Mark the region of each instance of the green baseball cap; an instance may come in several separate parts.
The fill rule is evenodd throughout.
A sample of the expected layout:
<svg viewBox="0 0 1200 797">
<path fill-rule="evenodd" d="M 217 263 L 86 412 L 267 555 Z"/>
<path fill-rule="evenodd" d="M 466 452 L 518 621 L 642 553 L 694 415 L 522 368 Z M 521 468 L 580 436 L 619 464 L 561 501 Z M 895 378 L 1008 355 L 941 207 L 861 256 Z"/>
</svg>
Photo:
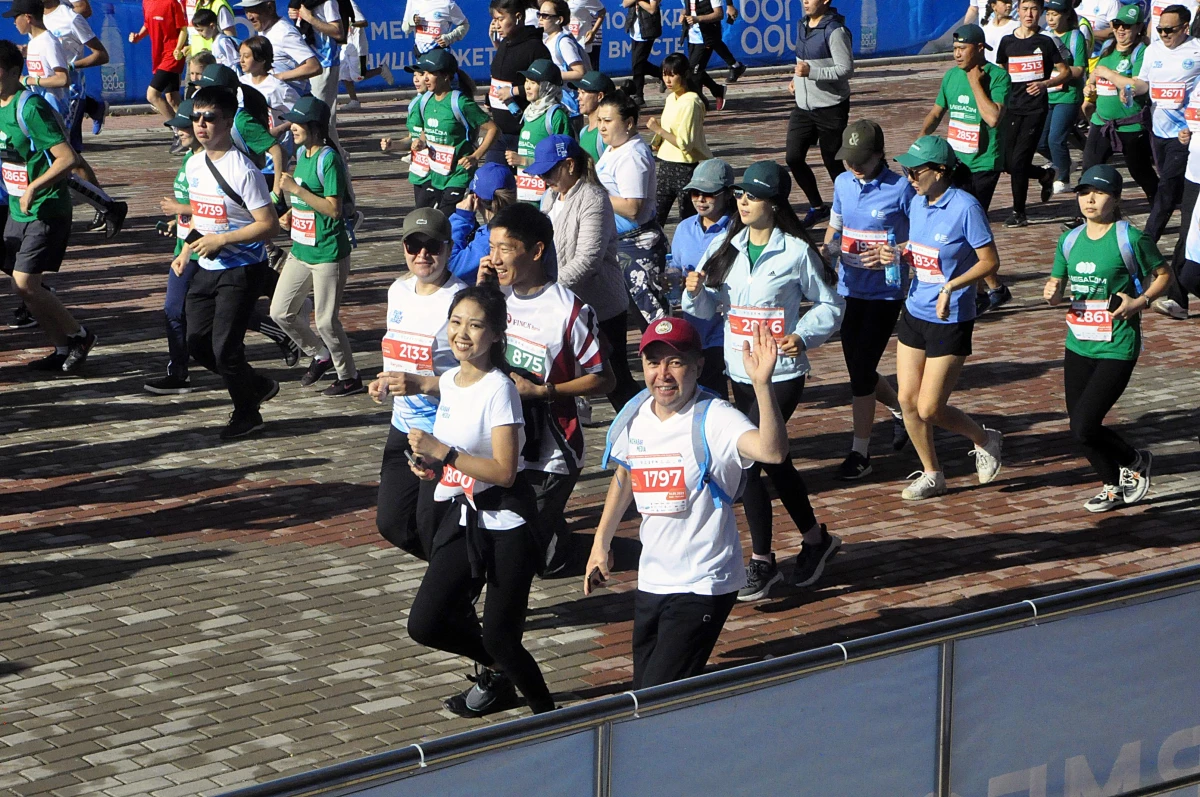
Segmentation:
<svg viewBox="0 0 1200 797">
<path fill-rule="evenodd" d="M 1124 5 L 1118 13 L 1112 20 L 1113 23 L 1120 22 L 1129 26 L 1140 24 L 1144 21 L 1142 8 L 1136 4 Z"/>
<path fill-rule="evenodd" d="M 595 93 L 601 93 L 609 95 L 616 91 L 616 86 L 612 79 L 600 71 L 594 70 L 586 73 L 580 80 L 574 82 L 578 89 Z"/>
<path fill-rule="evenodd" d="M 549 82 L 555 85 L 562 85 L 562 77 L 560 69 L 549 59 L 537 59 L 531 63 L 529 67 L 518 73 L 523 77 L 536 83 Z"/>
<path fill-rule="evenodd" d="M 164 125 L 170 127 L 191 130 L 194 125 L 190 117 L 193 111 L 193 101 L 189 98 L 181 101 L 176 111 L 175 115 L 171 120 L 164 122 Z"/>
<path fill-rule="evenodd" d="M 983 29 L 979 25 L 973 24 L 964 24 L 954 31 L 953 38 L 954 43 L 961 43 L 978 45 L 982 45 L 988 50 L 994 49 L 987 43 Z"/>
<path fill-rule="evenodd" d="M 458 71 L 459 66 L 456 58 L 449 50 L 437 48 L 425 53 L 419 57 L 413 66 L 406 66 L 405 70 L 411 72 L 448 73 L 453 74 Z"/>
<path fill-rule="evenodd" d="M 933 135 L 927 135 L 919 138 L 913 143 L 907 152 L 896 157 L 896 161 L 901 165 L 908 168 L 913 168 L 927 164 L 934 164 L 953 168 L 958 162 L 958 158 L 944 137 Z"/>
<path fill-rule="evenodd" d="M 1107 164 L 1098 164 L 1088 169 L 1078 180 L 1075 189 L 1076 193 L 1086 188 L 1100 191 L 1116 197 L 1120 197 L 1123 185 L 1123 177 L 1117 169 Z"/>
<path fill-rule="evenodd" d="M 406 240 L 412 235 L 421 234 L 435 240 L 447 243 L 452 240 L 450 224 L 446 216 L 439 210 L 429 207 L 414 209 L 405 217 L 401 232 L 402 241 Z"/>
<path fill-rule="evenodd" d="M 290 110 L 282 117 L 288 121 L 303 124 L 314 122 L 319 122 L 328 126 L 331 115 L 329 106 L 322 100 L 312 95 L 308 95 L 298 99 Z"/>
<path fill-rule="evenodd" d="M 241 84 L 236 72 L 230 68 L 220 64 L 214 63 L 206 67 L 196 85 L 200 87 L 215 86 L 235 90 L 240 88 Z"/>
<path fill-rule="evenodd" d="M 760 199 L 786 199 L 790 193 L 791 187 L 791 179 L 786 168 L 773 161 L 762 161 L 750 165 L 744 173 L 741 182 L 735 186 Z"/>
<path fill-rule="evenodd" d="M 1050 11 L 1063 12 L 1068 10 L 1074 7 L 1072 0 L 1045 0 L 1044 6 L 1044 10 Z"/>
</svg>

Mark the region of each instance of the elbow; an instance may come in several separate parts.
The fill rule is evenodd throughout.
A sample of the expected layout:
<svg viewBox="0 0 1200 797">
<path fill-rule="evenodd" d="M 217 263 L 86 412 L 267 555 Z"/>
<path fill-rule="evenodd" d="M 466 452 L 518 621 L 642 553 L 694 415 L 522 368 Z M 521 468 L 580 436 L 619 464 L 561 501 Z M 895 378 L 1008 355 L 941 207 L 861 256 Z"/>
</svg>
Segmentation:
<svg viewBox="0 0 1200 797">
<path fill-rule="evenodd" d="M 602 374 L 600 383 L 595 390 L 595 395 L 606 395 L 612 392 L 617 387 L 617 380 L 614 372 L 610 366 L 606 364 L 605 370 Z"/>
<path fill-rule="evenodd" d="M 511 488 L 515 483 L 518 473 L 515 461 L 511 466 L 506 468 L 502 479 L 497 480 L 496 484 L 503 488 Z"/>
<path fill-rule="evenodd" d="M 762 464 L 778 465 L 784 462 L 789 452 L 788 440 L 784 436 L 781 440 L 775 441 L 775 445 L 773 445 L 765 458 L 761 460 Z"/>
</svg>

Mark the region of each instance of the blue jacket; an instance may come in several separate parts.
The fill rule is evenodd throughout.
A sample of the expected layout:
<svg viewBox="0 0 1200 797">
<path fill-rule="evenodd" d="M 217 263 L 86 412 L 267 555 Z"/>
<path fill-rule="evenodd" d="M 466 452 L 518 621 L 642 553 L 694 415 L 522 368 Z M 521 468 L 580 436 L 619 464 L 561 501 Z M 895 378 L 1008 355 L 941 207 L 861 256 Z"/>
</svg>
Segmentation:
<svg viewBox="0 0 1200 797">
<path fill-rule="evenodd" d="M 449 217 L 452 236 L 452 250 L 448 269 L 457 277 L 470 285 L 475 285 L 480 260 L 490 252 L 489 225 L 478 225 L 475 214 L 457 208 Z"/>
</svg>

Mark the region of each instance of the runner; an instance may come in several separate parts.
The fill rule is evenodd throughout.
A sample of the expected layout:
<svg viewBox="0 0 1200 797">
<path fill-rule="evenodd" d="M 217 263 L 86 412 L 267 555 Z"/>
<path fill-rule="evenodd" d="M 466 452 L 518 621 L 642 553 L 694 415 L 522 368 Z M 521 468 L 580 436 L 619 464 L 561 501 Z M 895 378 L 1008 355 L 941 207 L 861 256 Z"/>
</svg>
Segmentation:
<svg viewBox="0 0 1200 797">
<path fill-rule="evenodd" d="M 389 87 L 396 83 L 388 61 L 384 58 L 379 58 L 377 67 L 368 69 L 369 46 L 366 31 L 370 24 L 359 6 L 354 0 L 349 0 L 354 13 L 354 20 L 349 29 L 347 41 L 342 47 L 340 74 L 341 84 L 349 98 L 343 109 L 349 111 L 359 111 L 361 107 L 355 87 L 356 83 L 381 75 Z"/>
<path fill-rule="evenodd" d="M 85 81 L 85 70 L 108 63 L 110 56 L 102 42 L 95 35 L 86 19 L 75 11 L 71 6 L 58 0 L 43 0 L 43 24 L 59 41 L 66 56 L 70 78 L 68 110 L 63 115 L 69 135 L 69 142 L 79 154 L 83 151 L 82 124 L 87 96 L 87 87 Z"/>
<path fill-rule="evenodd" d="M 626 22 L 624 28 L 632 41 L 631 60 L 631 76 L 622 87 L 624 91 L 638 107 L 645 106 L 644 91 L 644 81 L 647 76 L 661 79 L 661 68 L 649 61 L 656 41 L 663 34 L 662 17 L 660 7 L 660 0 L 621 0 L 622 7 L 625 11 Z"/>
<path fill-rule="evenodd" d="M 465 37 L 470 27 L 470 22 L 454 0 L 407 0 L 403 14 L 402 27 L 405 34 L 412 34 L 414 38 L 414 56 L 417 57 L 436 48 L 448 48 Z"/>
<path fill-rule="evenodd" d="M 128 34 L 130 43 L 135 44 L 148 36 L 151 38 L 151 64 L 152 76 L 146 91 L 147 102 L 167 121 L 171 120 L 180 101 L 180 74 L 183 68 L 188 33 L 187 22 L 181 4 L 176 0 L 142 0 L 144 22 L 139 31 Z M 170 154 L 182 154 L 183 150 L 174 138 Z"/>
<path fill-rule="evenodd" d="M 569 0 L 570 21 L 568 23 L 568 28 L 572 35 L 588 52 L 589 62 L 594 69 L 599 69 L 603 48 L 604 23 L 607 17 L 607 11 L 602 0 Z"/>
<path fill-rule="evenodd" d="M 754 382 L 739 355 L 756 328 L 767 325 L 779 345 L 780 360 L 770 381 L 784 419 L 789 418 L 800 402 L 810 365 L 806 352 L 823 344 L 840 326 L 846 302 L 836 291 L 837 275 L 816 250 L 788 201 L 791 187 L 787 169 L 770 161 L 751 164 L 734 190 L 738 212 L 725 235 L 706 252 L 699 269 L 687 274 L 682 310 L 703 319 L 714 319 L 720 307 L 725 313 L 724 358 L 736 407 L 758 423 Z M 815 584 L 842 542 L 816 520 L 805 484 L 788 453 L 780 464 L 752 465 L 743 500 L 754 552 L 747 568 L 746 584 L 737 597 L 745 602 L 767 597 L 772 586 L 782 580 L 772 549 L 772 506 L 759 469 L 769 477 L 782 504 L 804 537 L 790 583 L 803 588 Z M 802 315 L 802 303 L 812 303 Z"/>
<path fill-rule="evenodd" d="M 229 422 L 221 433 L 221 439 L 239 438 L 264 428 L 259 406 L 275 396 L 280 388 L 276 380 L 257 374 L 245 359 L 243 342 L 247 323 L 266 280 L 267 267 L 265 245 L 278 228 L 278 220 L 263 175 L 233 143 L 232 132 L 238 108 L 233 94 L 226 89 L 210 85 L 200 89 L 192 99 L 194 131 L 206 153 L 189 158 L 186 170 L 192 214 L 192 233 L 171 268 L 182 277 L 193 251 L 199 253 L 199 268 L 188 290 L 185 311 L 188 322 L 188 350 L 200 365 L 222 376 L 235 406 Z"/>
<path fill-rule="evenodd" d="M 302 388 L 317 384 L 331 367 L 336 370 L 336 380 L 322 394 L 331 398 L 361 393 L 365 388 L 357 370 L 349 339 L 341 324 L 339 314 L 350 269 L 350 243 L 343 214 L 347 195 L 348 176 L 339 151 L 328 133 L 330 122 L 328 107 L 314 96 L 302 97 L 286 115 L 298 150 L 294 174 L 283 174 L 281 187 L 291 196 L 290 209 L 281 219 L 280 226 L 290 231 L 292 247 L 280 273 L 271 304 L 271 317 L 313 361 L 300 381 Z M 308 325 L 307 311 L 301 311 L 311 289 L 318 335 Z"/>
<path fill-rule="evenodd" d="M 5 189 L 8 195 L 8 217 L 4 228 L 3 271 L 11 277 L 16 295 L 47 336 L 55 351 L 28 364 L 35 371 L 78 374 L 96 342 L 96 335 L 79 323 L 54 292 L 43 286 L 43 274 L 59 272 L 70 235 L 72 207 L 66 180 L 78 157 L 70 147 L 58 116 L 43 97 L 22 88 L 21 73 L 25 60 L 15 43 L 0 39 L 0 155 Z M 21 8 L 20 0 L 14 0 L 14 8 Z"/>
<path fill-rule="evenodd" d="M 908 287 L 908 269 L 895 261 L 886 264 L 880 257 L 880 245 L 909 240 L 909 216 L 915 192 L 907 179 L 889 169 L 884 156 L 884 136 L 880 125 L 870 120 L 859 120 L 848 126 L 838 156 L 848 168 L 835 182 L 833 208 L 825 239 L 829 258 L 840 260 L 838 293 L 845 297 L 846 308 L 841 327 L 841 343 L 852 392 L 853 436 L 851 450 L 834 475 L 838 480 L 858 480 L 872 473 L 868 448 L 878 402 L 887 408 L 893 417 L 892 450 L 901 451 L 909 442 L 897 394 L 888 381 L 878 373 L 877 367 L 896 326 Z"/>
<path fill-rule="evenodd" d="M 551 54 L 551 59 L 559 70 L 563 84 L 562 101 L 572 119 L 572 133 L 582 124 L 577 89 L 575 83 L 591 70 L 592 64 L 585 50 L 569 30 L 564 28 L 570 24 L 570 10 L 566 0 L 544 0 L 537 15 L 544 34 L 544 42 Z"/>
<path fill-rule="evenodd" d="M 317 55 L 290 21 L 279 17 L 274 0 L 241 0 L 237 6 L 243 9 L 247 20 L 258 34 L 271 41 L 274 59 L 271 72 L 276 78 L 290 84 L 301 96 L 310 92 L 310 78 L 315 78 L 322 74 L 322 65 Z"/>
<path fill-rule="evenodd" d="M 550 59 L 538 59 L 520 73 L 524 80 L 524 93 L 529 102 L 523 113 L 518 142 L 515 151 L 511 150 L 506 153 L 507 162 L 517 173 L 517 195 L 519 201 L 539 204 L 546 189 L 545 184 L 539 177 L 527 173 L 524 167 L 532 162 L 537 144 L 548 136 L 570 134 L 572 130 L 568 111 L 562 102 L 562 79 L 558 69 Z"/>
<path fill-rule="evenodd" d="M 421 393 L 407 394 L 407 384 L 413 377 L 436 379 L 456 364 L 447 335 L 448 310 L 455 295 L 467 286 L 448 271 L 450 228 L 444 215 L 433 207 L 414 210 L 405 218 L 401 233 L 408 273 L 394 281 L 388 292 L 387 331 L 383 339 L 384 369 L 370 386 L 369 393 L 378 404 L 393 396 L 392 421 L 383 455 L 378 496 L 377 527 L 383 537 L 397 547 L 428 561 L 433 541 L 431 523 L 417 523 L 420 478 L 409 467 L 409 433 L 416 429 L 432 434 L 438 399 Z"/>
<path fill-rule="evenodd" d="M 1062 303 L 1069 279 L 1071 294 L 1063 372 L 1066 400 L 1072 436 L 1082 447 L 1103 485 L 1101 492 L 1083 504 L 1089 512 L 1104 512 L 1143 500 L 1150 487 L 1151 451 L 1134 449 L 1118 433 L 1103 425 L 1103 419 L 1125 390 L 1143 346 L 1139 315 L 1164 291 L 1172 276 L 1153 241 L 1120 217 L 1121 175 L 1111 165 L 1097 165 L 1083 175 L 1077 187 L 1080 211 L 1087 220 L 1086 225 L 1064 233 L 1058 242 L 1052 271 L 1044 289 L 1044 297 L 1052 307 Z"/>
<path fill-rule="evenodd" d="M 915 271 L 898 325 L 897 368 L 898 393 L 906 426 L 923 468 L 901 495 L 906 500 L 923 500 L 946 493 L 946 484 L 934 445 L 934 426 L 968 437 L 974 444 L 973 455 L 980 485 L 990 483 L 1000 471 L 1003 436 L 998 431 L 982 427 L 959 409 L 947 405 L 967 357 L 972 353 L 971 340 L 974 324 L 976 282 L 999 268 L 999 257 L 985 213 L 978 201 L 968 192 L 953 185 L 960 164 L 947 140 L 937 136 L 922 136 L 897 160 L 918 195 L 912 202 L 905 260 Z M 880 246 L 880 258 L 886 263 L 900 254 L 900 247 Z"/>
<path fill-rule="evenodd" d="M 617 89 L 611 78 L 598 71 L 593 70 L 589 72 L 577 83 L 580 107 L 580 111 L 586 119 L 584 126 L 578 131 L 578 139 L 581 146 L 594 162 L 598 161 L 606 146 L 599 133 L 598 120 L 600 104 L 606 96 L 611 96 Z"/>
<path fill-rule="evenodd" d="M 1087 20 L 1092 32 L 1092 38 L 1094 43 L 1091 55 L 1092 59 L 1098 58 L 1104 46 L 1115 35 L 1110 21 L 1118 16 L 1123 4 L 1120 0 L 1081 0 L 1076 7 L 1077 12 L 1080 17 Z M 1093 67 L 1094 63 L 1088 66 Z"/>
<path fill-rule="evenodd" d="M 416 459 L 413 468 L 426 481 L 441 476 L 435 491 L 434 534 L 429 564 L 408 616 L 408 633 L 418 644 L 470 658 L 478 665 L 473 687 L 443 702 L 446 708 L 459 716 L 475 717 L 512 707 L 519 688 L 535 715 L 556 708 L 537 663 L 521 643 L 532 577 L 541 569 L 545 536 L 540 531 L 532 490 L 523 476 L 522 450 L 526 442 L 518 389 L 504 374 L 505 296 L 493 286 L 482 285 L 461 290 L 451 302 L 447 329 L 452 351 L 459 364 L 438 378 L 439 405 L 432 433 L 414 428 L 407 437 Z M 486 583 L 482 624 L 473 605 Z"/>
<path fill-rule="evenodd" d="M 787 132 L 786 159 L 797 185 L 807 197 L 810 207 L 804 219 L 804 226 L 810 227 L 829 218 L 829 208 L 822 198 L 812 170 L 806 163 L 808 151 L 815 143 L 819 146 L 824 164 L 832 181 L 845 169 L 835 156 L 848 121 L 850 104 L 850 81 L 854 68 L 851 35 L 843 17 L 831 8 L 831 0 L 802 0 L 804 15 L 799 26 L 794 74 L 789 85 L 797 106 L 792 109 Z"/>
<path fill-rule="evenodd" d="M 428 147 L 421 143 L 423 132 L 419 111 L 414 112 L 431 90 L 432 76 L 414 66 L 406 66 L 405 70 L 413 74 L 413 83 L 416 94 L 409 102 L 405 122 L 408 134 L 405 138 L 397 140 L 392 137 L 384 137 L 380 139 L 380 147 L 383 152 L 402 150 L 408 153 L 402 160 L 409 160 L 408 181 L 413 188 L 414 198 L 425 195 L 423 187 L 428 185 L 431 179 L 431 165 Z"/>
<path fill-rule="evenodd" d="M 1053 193 L 1060 194 L 1070 190 L 1071 159 L 1068 142 L 1070 134 L 1076 127 L 1076 122 L 1083 99 L 1082 88 L 1087 78 L 1088 38 L 1079 28 L 1078 18 L 1073 8 L 1073 0 L 1046 0 L 1045 11 L 1048 27 L 1048 34 L 1059 41 L 1069 73 L 1069 79 L 1065 84 L 1047 89 L 1049 111 L 1037 152 L 1053 163 L 1055 176 L 1052 186 Z"/>
<path fill-rule="evenodd" d="M 282 192 L 282 180 L 283 168 L 275 168 L 275 164 L 285 164 L 291 159 L 284 147 L 284 143 L 277 140 L 271 130 L 271 109 L 262 93 L 258 91 L 251 81 L 241 82 L 233 70 L 215 63 L 205 68 L 198 85 L 200 87 L 213 87 L 227 92 L 238 104 L 232 135 L 233 146 L 247 156 L 264 174 L 272 179 L 271 191 L 277 198 Z M 282 101 L 277 95 L 276 102 Z"/>
<path fill-rule="evenodd" d="M 214 14 L 217 33 L 225 35 L 230 39 L 236 53 L 238 35 L 234 12 L 230 0 L 183 0 L 185 19 L 193 21 L 188 33 L 187 51 L 190 57 L 204 51 L 211 51 L 217 37 L 211 29 L 201 31 L 195 20 L 195 15 L 201 11 L 210 11 Z M 233 68 L 231 64 L 224 64 Z"/>
<path fill-rule="evenodd" d="M 605 584 L 611 574 L 611 542 L 632 501 L 642 517 L 638 532 L 641 543 L 632 643 L 633 689 L 641 689 L 701 674 L 735 601 L 742 583 L 741 550 L 733 503 L 752 463 L 780 463 L 789 449 L 784 420 L 771 384 L 777 357 L 777 343 L 762 325 L 742 349 L 740 371 L 750 378 L 754 393 L 757 422 L 697 386 L 703 358 L 698 333 L 682 318 L 659 319 L 643 336 L 639 348 L 649 388 L 610 427 L 604 465 L 616 464 L 585 572 L 584 595 Z M 697 429 L 704 442 L 702 451 L 696 447 Z"/>
<path fill-rule="evenodd" d="M 935 104 L 926 117 L 921 129 L 921 136 L 933 134 L 949 110 L 947 139 L 956 156 L 956 160 L 970 171 L 970 182 L 963 187 L 980 203 L 986 216 L 1004 165 L 1000 129 L 1013 82 L 1005 70 L 987 62 L 984 56 L 987 46 L 982 29 L 975 25 L 962 25 L 954 33 L 954 65 L 944 76 Z M 1010 289 L 999 281 L 994 271 L 985 278 L 988 287 L 986 308 L 982 296 L 978 299 L 977 310 L 998 308 L 1012 299 Z"/>
<path fill-rule="evenodd" d="M 189 48 L 195 50 L 197 41 L 203 41 L 208 45 L 205 49 L 211 51 L 217 63 L 235 70 L 239 69 L 239 46 L 235 38 L 227 33 L 219 26 L 217 14 L 213 10 L 205 8 L 198 10 L 192 18 L 193 30 L 197 32 L 192 37 Z"/>
<path fill-rule="evenodd" d="M 289 110 L 294 107 L 300 96 L 292 86 L 273 76 L 270 71 L 273 60 L 273 49 L 269 40 L 261 36 L 255 36 L 243 41 L 238 49 L 238 63 L 241 74 L 240 81 L 243 85 L 251 86 L 261 94 L 270 109 L 269 131 L 285 149 L 285 154 L 290 161 L 295 145 L 290 132 L 290 124 L 284 117 Z"/>
<path fill-rule="evenodd" d="M 319 73 L 311 78 L 310 87 L 312 94 L 323 101 L 330 110 L 329 137 L 334 147 L 340 147 L 340 141 L 337 131 L 337 99 L 340 68 L 341 46 L 347 42 L 348 26 L 351 20 L 343 18 L 338 0 L 297 0 L 289 3 L 289 17 L 315 52 L 321 68 Z M 353 200 L 352 189 L 349 198 Z"/>
<path fill-rule="evenodd" d="M 421 139 L 429 159 L 430 180 L 415 188 L 416 207 L 437 207 L 447 213 L 462 200 L 474 170 L 482 161 L 498 134 L 497 127 L 473 99 L 475 84 L 459 67 L 457 61 L 448 49 L 434 49 L 419 57 L 416 67 L 426 73 L 432 89 L 413 107 L 422 131 Z M 459 89 L 453 89 L 456 76 Z"/>
<path fill-rule="evenodd" d="M 477 169 L 466 194 L 456 207 L 455 211 L 449 218 L 453 243 L 449 266 L 450 270 L 454 275 L 468 284 L 476 284 L 480 261 L 490 253 L 490 220 L 501 210 L 516 203 L 516 180 L 511 170 L 506 166 L 496 163 L 483 163 Z M 481 226 L 477 218 L 477 213 L 483 214 L 484 222 Z"/>
<path fill-rule="evenodd" d="M 500 132 L 488 155 L 488 160 L 504 163 L 508 162 L 508 154 L 518 149 L 522 113 L 531 101 L 525 94 L 526 82 L 522 73 L 540 58 L 549 61 L 551 55 L 541 39 L 541 30 L 522 24 L 525 11 L 524 0 L 491 0 L 492 30 L 496 37 L 496 50 L 491 63 L 489 101 L 492 118 Z"/>
<path fill-rule="evenodd" d="M 687 54 L 688 70 L 675 72 L 681 76 L 691 74 L 695 79 L 698 95 L 700 86 L 707 88 L 714 98 L 716 111 L 721 111 L 725 108 L 727 89 L 719 85 L 708 73 L 707 67 L 717 42 L 721 42 L 722 28 L 721 22 L 725 15 L 724 0 L 685 0 L 682 24 L 687 43 Z M 672 87 L 668 83 L 668 92 Z"/>
<path fill-rule="evenodd" d="M 1014 31 L 1020 26 L 1020 22 L 1015 18 L 1017 9 L 1014 0 L 991 0 L 991 12 L 986 22 L 981 24 L 985 36 L 985 40 L 990 49 L 985 51 L 985 56 L 989 62 L 995 64 L 996 60 L 995 54 L 1002 39 Z"/>
<path fill-rule="evenodd" d="M 655 137 L 651 148 L 656 150 L 656 220 L 661 227 L 666 225 L 672 206 L 678 202 L 680 219 L 685 219 L 695 214 L 695 208 L 683 190 L 699 163 L 713 157 L 706 140 L 704 128 L 706 109 L 687 59 L 679 53 L 674 53 L 663 60 L 661 70 L 668 90 L 661 117 L 650 116 L 646 122 L 646 129 Z"/>
<path fill-rule="evenodd" d="M 546 552 L 545 575 L 553 575 L 570 564 L 573 538 L 566 526 L 564 510 L 584 462 L 584 439 L 574 398 L 610 394 L 616 385 L 613 373 L 601 350 L 596 312 L 568 289 L 554 281 L 553 228 L 550 219 L 531 206 L 520 202 L 497 213 L 490 222 L 491 254 L 480 262 L 479 281 L 497 280 L 507 299 L 509 325 L 506 358 L 521 399 L 526 425 L 525 476 L 535 493 L 538 514 L 549 546 Z"/>
</svg>

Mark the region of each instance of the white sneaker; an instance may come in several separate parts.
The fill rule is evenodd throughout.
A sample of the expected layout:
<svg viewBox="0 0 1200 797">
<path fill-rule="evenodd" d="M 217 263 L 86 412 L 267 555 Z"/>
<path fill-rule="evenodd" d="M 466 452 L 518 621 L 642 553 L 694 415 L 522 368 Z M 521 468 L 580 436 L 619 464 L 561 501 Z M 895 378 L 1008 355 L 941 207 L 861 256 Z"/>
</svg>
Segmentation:
<svg viewBox="0 0 1200 797">
<path fill-rule="evenodd" d="M 1053 194 L 1062 194 L 1073 191 L 1070 184 L 1060 180 L 1055 180 L 1052 189 Z"/>
<path fill-rule="evenodd" d="M 1175 300 L 1163 297 L 1155 300 L 1151 305 L 1151 309 L 1158 313 L 1177 320 L 1186 320 L 1188 317 L 1188 311 L 1178 304 Z"/>
<path fill-rule="evenodd" d="M 380 63 L 380 75 L 390 87 L 395 85 L 395 80 L 389 65 L 386 61 Z"/>
<path fill-rule="evenodd" d="M 1120 489 L 1114 485 L 1104 485 L 1100 493 L 1085 502 L 1084 507 L 1087 511 L 1094 513 L 1100 513 L 1113 510 L 1123 505 Z"/>
<path fill-rule="evenodd" d="M 361 104 L 359 100 L 349 100 L 343 107 L 343 111 L 357 111 L 361 110 Z"/>
<path fill-rule="evenodd" d="M 986 484 L 994 480 L 1001 468 L 1001 456 L 1003 441 L 1003 435 L 996 430 L 983 427 L 988 436 L 984 447 L 976 446 L 968 455 L 975 457 L 978 480 L 980 484 Z"/>
<path fill-rule="evenodd" d="M 1140 501 L 1147 495 L 1151 482 L 1150 474 L 1152 459 L 1152 453 L 1148 450 L 1139 450 L 1137 460 L 1132 467 L 1120 469 L 1118 488 L 1124 504 L 1129 505 Z"/>
<path fill-rule="evenodd" d="M 921 470 L 908 475 L 910 479 L 916 478 L 910 485 L 903 490 L 901 497 L 905 500 L 923 500 L 946 494 L 946 486 L 943 472 L 928 473 Z"/>
</svg>

